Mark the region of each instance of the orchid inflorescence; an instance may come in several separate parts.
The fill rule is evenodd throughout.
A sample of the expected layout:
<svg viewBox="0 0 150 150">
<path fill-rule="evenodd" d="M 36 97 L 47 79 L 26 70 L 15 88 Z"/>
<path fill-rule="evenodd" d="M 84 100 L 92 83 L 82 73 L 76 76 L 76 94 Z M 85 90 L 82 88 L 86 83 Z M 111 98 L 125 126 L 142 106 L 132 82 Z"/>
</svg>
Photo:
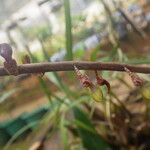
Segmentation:
<svg viewBox="0 0 150 150">
<path fill-rule="evenodd" d="M 96 78 L 96 84 L 93 83 L 86 74 L 82 74 L 79 70 L 75 65 L 74 63 L 72 64 L 71 63 L 73 62 L 62 62 L 63 67 L 64 66 L 68 69 L 65 71 L 70 70 L 71 67 L 69 66 L 73 65 L 74 67 L 74 69 L 83 87 L 87 88 L 91 91 L 95 91 L 96 87 L 96 86 L 100 87 L 104 85 L 107 87 L 108 91 L 109 94 L 110 90 L 110 83 L 101 76 L 99 76 L 97 70 L 96 71 L 94 65 L 98 65 L 96 63 L 92 64 L 92 62 L 82 62 L 80 63 L 82 67 L 85 66 L 90 70 L 91 68 L 88 67 L 92 66 L 92 70 L 95 70 L 95 74 Z M 6 43 L 2 43 L 1 45 L 0 43 L 0 54 L 5 60 L 3 64 L 4 66 L 4 68 L 7 73 L 7 74 L 4 72 L 2 68 L 1 67 L 1 72 L 6 75 L 13 75 L 17 76 L 17 75 L 21 74 L 21 69 L 18 69 L 22 67 L 20 66 L 18 67 L 16 60 L 12 58 L 12 53 L 13 53 L 12 49 L 10 45 Z M 148 73 L 150 69 L 145 67 L 137 67 L 129 65 L 119 64 L 108 64 L 104 63 L 104 64 L 101 63 L 102 66 L 103 64 L 103 71 L 105 67 L 107 71 L 109 67 L 111 71 L 124 71 L 127 72 L 135 86 L 142 86 L 143 82 L 143 81 L 137 74 L 130 70 L 131 69 L 135 70 L 135 68 L 139 70 L 136 72 L 147 73 Z M 27 55 L 25 55 L 23 59 L 23 64 L 27 64 L 33 67 L 28 68 L 29 71 L 29 69 L 31 70 L 31 74 L 35 74 L 32 72 L 32 68 L 38 68 L 37 67 L 37 65 L 34 65 L 29 63 L 31 63 L 30 57 Z M 47 66 L 47 64 L 39 64 L 38 70 L 39 72 L 40 73 L 35 72 L 37 74 L 39 74 L 43 76 L 44 73 L 49 71 Z M 62 71 L 62 66 L 61 67 L 58 65 L 53 63 L 53 64 L 50 64 L 49 62 L 48 66 L 54 70 L 53 67 L 58 71 Z M 22 70 L 25 69 L 24 71 L 26 71 L 26 69 L 24 68 L 30 66 L 28 65 L 28 66 L 24 66 L 23 65 Z M 46 65 L 46 67 L 42 67 L 42 66 Z M 60 70 L 58 68 L 56 67 L 60 67 L 60 69 Z M 96 68 L 99 70 L 102 70 L 98 68 Z M 112 69 L 113 67 L 113 70 Z"/>
<path fill-rule="evenodd" d="M 103 94 L 101 89 L 102 88 L 100 87 L 105 85 L 107 87 L 108 95 L 110 92 L 110 83 L 105 79 L 101 76 L 98 75 L 98 71 L 96 70 L 95 69 L 96 83 L 95 85 L 86 74 L 82 74 L 79 69 L 75 66 L 74 65 L 74 69 L 80 82 L 84 88 L 87 88 L 92 96 L 92 97 L 94 100 L 99 102 L 99 101 L 103 99 Z M 135 73 L 131 71 L 126 67 L 124 67 L 125 72 L 127 72 L 129 76 L 130 76 L 132 81 L 135 86 L 142 86 L 143 82 L 143 80 Z"/>
<path fill-rule="evenodd" d="M 79 69 L 75 66 L 74 67 L 75 71 L 79 80 L 81 83 L 83 87 L 88 89 L 90 94 L 94 100 L 98 102 L 102 100 L 103 100 L 103 93 L 100 87 L 104 85 L 106 85 L 106 86 L 108 90 L 108 94 L 110 91 L 110 86 L 109 82 L 100 76 L 99 76 L 97 71 L 95 71 L 96 79 L 96 84 L 94 84 L 86 74 L 82 74 Z"/>
</svg>

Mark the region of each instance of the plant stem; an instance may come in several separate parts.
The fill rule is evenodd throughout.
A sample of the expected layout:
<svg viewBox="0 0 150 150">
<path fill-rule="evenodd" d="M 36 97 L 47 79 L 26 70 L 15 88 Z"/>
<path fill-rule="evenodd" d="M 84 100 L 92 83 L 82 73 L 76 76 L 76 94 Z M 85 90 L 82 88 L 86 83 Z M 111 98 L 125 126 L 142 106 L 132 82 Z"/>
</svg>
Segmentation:
<svg viewBox="0 0 150 150">
<path fill-rule="evenodd" d="M 63 61 L 61 62 L 56 62 L 38 63 L 34 63 L 28 64 L 18 65 L 18 70 L 19 74 L 28 74 L 32 73 L 32 74 L 49 72 L 62 71 L 74 71 L 74 66 L 75 66 L 80 70 L 88 70 L 111 71 L 118 71 L 125 72 L 124 67 L 128 68 L 129 70 L 133 72 L 138 73 L 150 74 L 150 67 L 148 66 L 144 66 L 132 65 L 116 63 L 107 63 L 97 62 L 79 61 Z M 2 76 L 9 75 L 5 69 L 3 68 L 5 67 L 0 67 L 0 76 Z"/>
</svg>

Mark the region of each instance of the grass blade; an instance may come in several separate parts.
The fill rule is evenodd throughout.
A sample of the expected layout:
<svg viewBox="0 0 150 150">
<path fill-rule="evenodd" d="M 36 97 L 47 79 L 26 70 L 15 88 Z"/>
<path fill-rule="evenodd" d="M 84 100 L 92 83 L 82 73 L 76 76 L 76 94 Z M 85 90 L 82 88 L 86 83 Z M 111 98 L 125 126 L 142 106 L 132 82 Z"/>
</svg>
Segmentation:
<svg viewBox="0 0 150 150">
<path fill-rule="evenodd" d="M 61 136 L 61 137 L 63 144 L 63 149 L 65 150 L 69 150 L 68 136 L 66 127 L 65 126 L 65 119 L 63 115 L 61 118 L 60 126 Z"/>
<path fill-rule="evenodd" d="M 48 86 L 47 85 L 46 81 L 44 81 L 44 78 L 43 80 L 40 76 L 39 79 L 40 85 L 42 89 L 47 97 L 50 103 L 51 103 L 51 95 L 52 95 L 50 90 Z"/>
<path fill-rule="evenodd" d="M 106 150 L 110 149 L 109 145 L 97 134 L 95 129 L 91 122 L 87 116 L 83 111 L 76 107 L 72 110 L 74 110 L 75 119 L 79 121 L 77 121 L 75 122 L 77 126 L 79 134 L 82 140 L 84 145 L 87 150 L 98 150 L 103 149 L 101 150 Z"/>
<path fill-rule="evenodd" d="M 67 60 L 73 60 L 72 44 L 72 26 L 71 19 L 70 4 L 70 0 L 64 0 L 64 4 L 65 14 L 65 18 L 66 32 L 65 30 L 66 38 L 66 42 L 67 56 Z"/>
</svg>

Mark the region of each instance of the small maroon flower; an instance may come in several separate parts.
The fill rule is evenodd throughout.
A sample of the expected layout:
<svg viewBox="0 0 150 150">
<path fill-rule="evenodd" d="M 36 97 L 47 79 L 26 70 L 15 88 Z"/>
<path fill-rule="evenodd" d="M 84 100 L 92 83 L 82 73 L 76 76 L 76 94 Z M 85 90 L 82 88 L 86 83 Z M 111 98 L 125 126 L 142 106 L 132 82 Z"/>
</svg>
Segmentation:
<svg viewBox="0 0 150 150">
<path fill-rule="evenodd" d="M 143 80 L 135 73 L 131 72 L 128 68 L 124 67 L 124 69 L 128 74 L 131 78 L 131 79 L 135 86 L 142 86 L 143 84 Z"/>
<path fill-rule="evenodd" d="M 110 93 L 110 83 L 102 77 L 100 76 L 99 76 L 97 71 L 95 71 L 95 72 L 97 83 L 99 86 L 107 85 L 106 86 L 108 90 L 108 93 Z"/>
<path fill-rule="evenodd" d="M 88 88 L 86 87 L 92 88 L 93 86 L 93 84 L 89 78 L 86 74 L 82 74 L 76 66 L 74 66 L 74 68 L 78 78 L 83 86 L 84 87 L 85 87 Z"/>
</svg>

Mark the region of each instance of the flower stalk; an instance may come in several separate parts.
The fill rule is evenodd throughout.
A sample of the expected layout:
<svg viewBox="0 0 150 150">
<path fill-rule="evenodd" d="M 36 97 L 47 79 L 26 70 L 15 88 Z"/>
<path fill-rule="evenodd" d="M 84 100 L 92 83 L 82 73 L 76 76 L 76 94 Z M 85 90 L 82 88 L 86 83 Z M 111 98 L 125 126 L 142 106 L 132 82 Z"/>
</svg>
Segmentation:
<svg viewBox="0 0 150 150">
<path fill-rule="evenodd" d="M 74 71 L 74 66 L 75 66 L 80 70 L 91 70 L 96 71 L 94 70 L 101 71 L 116 71 L 125 72 L 124 67 L 128 68 L 131 71 L 135 73 L 139 73 L 150 74 L 150 67 L 148 66 L 130 65 L 126 64 L 114 63 L 107 63 L 97 62 L 79 61 L 63 61 L 61 62 L 52 62 L 40 63 L 22 64 L 17 66 L 18 68 L 18 75 L 23 74 L 29 74 L 33 73 L 34 74 L 44 72 L 42 73 L 49 72 L 67 71 Z M 4 68 L 3 66 L 0 66 L 0 76 L 3 76 L 10 75 Z"/>
</svg>

